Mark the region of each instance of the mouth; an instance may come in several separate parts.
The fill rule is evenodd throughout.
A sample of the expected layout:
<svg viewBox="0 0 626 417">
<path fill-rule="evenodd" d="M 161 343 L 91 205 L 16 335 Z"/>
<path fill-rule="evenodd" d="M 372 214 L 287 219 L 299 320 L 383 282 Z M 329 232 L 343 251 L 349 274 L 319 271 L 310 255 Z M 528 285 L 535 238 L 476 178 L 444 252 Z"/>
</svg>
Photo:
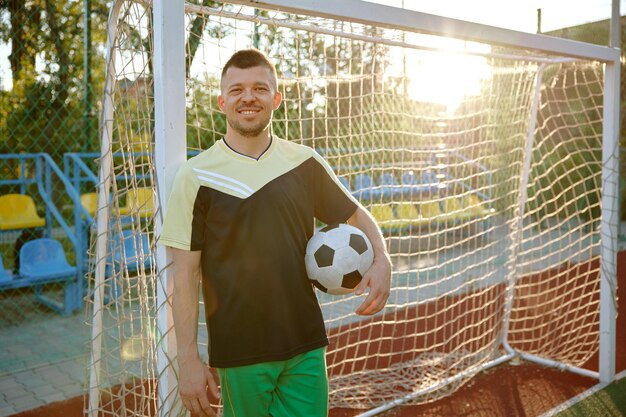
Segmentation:
<svg viewBox="0 0 626 417">
<path fill-rule="evenodd" d="M 253 115 L 259 113 L 261 109 L 255 108 L 242 108 L 237 110 L 238 113 L 244 115 Z"/>
</svg>

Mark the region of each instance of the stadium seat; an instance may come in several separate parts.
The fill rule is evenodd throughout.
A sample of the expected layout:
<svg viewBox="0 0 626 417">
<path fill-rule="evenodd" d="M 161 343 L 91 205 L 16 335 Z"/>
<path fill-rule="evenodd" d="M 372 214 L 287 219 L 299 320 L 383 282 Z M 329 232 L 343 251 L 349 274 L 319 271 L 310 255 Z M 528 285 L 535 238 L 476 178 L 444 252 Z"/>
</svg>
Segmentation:
<svg viewBox="0 0 626 417">
<path fill-rule="evenodd" d="M 354 190 L 353 195 L 357 198 L 362 201 L 369 201 L 374 199 L 380 195 L 380 191 L 375 187 L 373 179 L 370 175 L 365 173 L 355 175 Z"/>
<path fill-rule="evenodd" d="M 0 283 L 4 282 L 11 281 L 12 277 L 10 273 L 5 269 L 4 265 L 1 254 L 0 256 Z"/>
<path fill-rule="evenodd" d="M 348 179 L 345 177 L 339 176 L 338 178 L 340 182 L 347 190 L 351 192 L 351 188 Z"/>
<path fill-rule="evenodd" d="M 151 216 L 154 212 L 154 195 L 151 187 L 138 187 L 136 188 L 129 189 L 127 196 L 127 205 L 124 207 L 120 207 L 119 211 L 120 215 L 138 215 L 141 217 L 146 217 Z"/>
<path fill-rule="evenodd" d="M 124 230 L 120 233 L 116 233 L 111 241 L 110 252 L 110 256 L 105 273 L 109 280 L 115 274 L 111 267 L 113 263 L 116 273 L 120 271 L 135 272 L 141 270 L 140 264 L 146 271 L 151 268 L 153 258 L 150 253 L 150 246 L 149 237 L 146 233 L 130 230 Z M 109 287 L 105 294 L 105 304 L 117 301 L 122 293 L 122 285 L 118 279 L 109 282 Z"/>
<path fill-rule="evenodd" d="M 396 205 L 396 210 L 397 218 L 410 223 L 417 221 L 419 218 L 419 214 L 415 203 L 409 202 L 404 202 Z"/>
<path fill-rule="evenodd" d="M 418 198 L 420 193 L 424 188 L 419 184 L 419 180 L 417 175 L 412 171 L 407 171 L 402 174 L 401 179 L 401 186 L 402 194 L 406 199 L 414 200 Z"/>
<path fill-rule="evenodd" d="M 397 197 L 401 197 L 401 187 L 396 178 L 392 172 L 383 172 L 380 177 L 379 181 L 380 187 L 380 192 L 382 196 L 385 200 L 389 200 L 393 199 Z"/>
<path fill-rule="evenodd" d="M 20 250 L 20 267 L 19 271 L 20 279 L 12 281 L 20 286 L 34 286 L 36 299 L 41 303 L 54 310 L 64 315 L 68 315 L 73 311 L 81 308 L 82 293 L 80 284 L 76 281 L 77 273 L 77 268 L 68 264 L 63 247 L 58 240 L 46 238 L 41 238 L 27 241 Z M 55 298 L 50 298 L 43 294 L 44 285 L 53 282 L 63 282 L 63 302 L 59 301 Z"/>
<path fill-rule="evenodd" d="M 419 220 L 416 223 L 421 226 L 439 222 L 442 220 L 442 213 L 440 208 L 439 201 L 433 200 L 429 200 L 423 201 L 417 203 L 418 210 L 420 214 Z"/>
<path fill-rule="evenodd" d="M 472 217 L 484 217 L 490 214 L 492 210 L 485 208 L 482 202 L 478 196 L 474 194 L 467 194 L 463 199 L 463 206 L 468 215 Z"/>
<path fill-rule="evenodd" d="M 150 244 L 148 235 L 145 233 L 135 232 L 132 230 L 123 230 L 121 234 L 115 234 L 113 241 L 113 246 L 112 250 L 113 256 L 113 260 L 119 267 L 124 266 L 129 271 L 135 271 L 139 269 L 139 261 L 143 259 L 144 268 L 150 268 L 152 257 L 150 254 Z"/>
<path fill-rule="evenodd" d="M 93 192 L 81 194 L 80 199 L 81 204 L 89 214 L 93 217 L 97 209 L 97 193 Z"/>
<path fill-rule="evenodd" d="M 37 214 L 36 206 L 32 198 L 28 195 L 16 194 L 7 194 L 0 197 L 0 230 L 11 230 L 31 228 L 41 227 L 45 226 L 45 220 Z"/>
<path fill-rule="evenodd" d="M 421 183 L 425 185 L 436 185 L 438 182 L 438 180 L 435 173 L 431 170 L 427 170 L 422 173 L 421 179 Z"/>
<path fill-rule="evenodd" d="M 68 264 L 63 247 L 60 242 L 54 239 L 44 238 L 27 241 L 20 250 L 20 266 L 19 273 L 21 277 L 34 281 L 47 281 L 65 277 L 73 277 L 76 273 L 76 268 Z"/>
<path fill-rule="evenodd" d="M 388 228 L 397 226 L 395 216 L 391 205 L 387 204 L 375 204 L 370 207 L 370 212 L 374 218 L 381 228 Z"/>
<path fill-rule="evenodd" d="M 463 210 L 460 199 L 455 196 L 448 196 L 443 199 L 442 203 L 443 211 L 442 211 L 444 219 L 449 222 L 461 222 L 467 219 L 467 217 Z"/>
</svg>

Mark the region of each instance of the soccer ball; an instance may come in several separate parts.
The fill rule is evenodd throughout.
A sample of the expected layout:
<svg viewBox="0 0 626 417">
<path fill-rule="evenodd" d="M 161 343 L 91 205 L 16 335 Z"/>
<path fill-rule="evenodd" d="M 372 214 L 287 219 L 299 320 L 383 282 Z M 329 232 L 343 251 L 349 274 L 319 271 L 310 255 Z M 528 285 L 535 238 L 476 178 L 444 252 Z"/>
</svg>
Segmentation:
<svg viewBox="0 0 626 417">
<path fill-rule="evenodd" d="M 374 255 L 371 244 L 365 234 L 358 228 L 345 224 L 336 224 L 325 227 L 314 234 L 307 244 L 305 259 L 306 269 L 310 280 L 317 288 L 327 293 L 337 295 L 352 293 L 361 280 L 363 275 L 370 267 L 373 261 Z"/>
</svg>

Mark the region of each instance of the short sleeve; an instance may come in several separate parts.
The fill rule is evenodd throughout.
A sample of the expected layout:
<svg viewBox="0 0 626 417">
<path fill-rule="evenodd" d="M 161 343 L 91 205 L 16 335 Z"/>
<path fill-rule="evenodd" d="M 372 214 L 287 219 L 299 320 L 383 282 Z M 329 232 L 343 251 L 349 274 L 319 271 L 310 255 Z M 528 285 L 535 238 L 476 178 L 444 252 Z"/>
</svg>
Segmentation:
<svg viewBox="0 0 626 417">
<path fill-rule="evenodd" d="M 327 224 L 342 223 L 348 220 L 354 213 L 359 203 L 341 183 L 332 169 L 324 159 L 319 154 L 315 153 L 316 164 L 314 164 L 315 174 L 314 196 L 315 202 L 315 217 Z"/>
<path fill-rule="evenodd" d="M 184 164 L 179 168 L 174 181 L 172 191 L 168 200 L 162 228 L 159 238 L 159 244 L 185 250 L 198 250 L 192 242 L 194 214 L 194 210 L 197 214 L 197 204 L 199 185 L 188 164 Z M 196 235 L 193 240 L 197 239 Z"/>
</svg>

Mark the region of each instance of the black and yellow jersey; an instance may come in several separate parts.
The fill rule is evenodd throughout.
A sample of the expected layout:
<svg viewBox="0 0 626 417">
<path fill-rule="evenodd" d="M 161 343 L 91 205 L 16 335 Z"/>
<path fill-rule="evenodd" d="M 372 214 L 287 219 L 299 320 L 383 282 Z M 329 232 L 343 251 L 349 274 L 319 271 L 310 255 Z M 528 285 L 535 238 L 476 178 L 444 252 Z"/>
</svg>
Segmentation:
<svg viewBox="0 0 626 417">
<path fill-rule="evenodd" d="M 222 140 L 217 141 L 214 146 L 183 164 L 177 174 L 167 208 L 159 244 L 191 251 L 202 251 L 203 297 L 211 306 L 206 306 L 209 335 L 209 362 L 212 367 L 231 367 L 276 360 L 286 360 L 296 355 L 328 344 L 322 314 L 306 273 L 304 261 L 306 244 L 314 231 L 314 217 L 327 224 L 345 222 L 356 210 L 357 202 L 339 182 L 332 170 L 319 154 L 310 148 L 273 137 L 268 149 L 257 159 L 237 153 Z"/>
</svg>

